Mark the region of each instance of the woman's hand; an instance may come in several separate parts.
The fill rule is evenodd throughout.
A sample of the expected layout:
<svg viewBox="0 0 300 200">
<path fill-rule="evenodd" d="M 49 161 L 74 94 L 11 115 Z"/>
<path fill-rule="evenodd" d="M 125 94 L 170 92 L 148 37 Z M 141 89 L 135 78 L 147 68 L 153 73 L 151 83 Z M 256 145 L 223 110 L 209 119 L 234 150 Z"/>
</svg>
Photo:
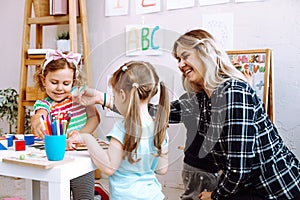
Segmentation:
<svg viewBox="0 0 300 200">
<path fill-rule="evenodd" d="M 82 139 L 81 139 L 79 131 L 75 130 L 74 130 L 70 132 L 69 131 L 67 138 L 67 150 L 72 149 L 72 144 L 75 143 L 83 143 Z"/>
<path fill-rule="evenodd" d="M 204 191 L 206 192 L 201 192 L 198 197 L 199 197 L 200 200 L 212 200 L 211 197 L 212 192 L 208 192 Z"/>
</svg>

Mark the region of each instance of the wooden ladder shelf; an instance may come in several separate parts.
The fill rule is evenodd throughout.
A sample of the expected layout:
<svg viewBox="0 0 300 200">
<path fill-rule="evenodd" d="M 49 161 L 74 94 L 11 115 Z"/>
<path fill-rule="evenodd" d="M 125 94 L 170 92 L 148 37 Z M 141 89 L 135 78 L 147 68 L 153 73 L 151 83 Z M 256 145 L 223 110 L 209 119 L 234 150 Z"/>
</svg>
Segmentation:
<svg viewBox="0 0 300 200">
<path fill-rule="evenodd" d="M 36 49 L 43 48 L 43 27 L 47 26 L 60 25 L 69 25 L 70 41 L 70 50 L 73 52 L 78 52 L 78 47 L 77 34 L 78 36 L 77 24 L 81 25 L 82 44 L 84 67 L 88 81 L 88 85 L 92 85 L 92 78 L 89 59 L 90 51 L 88 32 L 88 25 L 86 4 L 86 0 L 79 0 L 79 17 L 76 16 L 76 1 L 72 0 L 68 0 L 68 14 L 60 16 L 50 16 L 36 17 L 32 15 L 33 0 L 25 0 L 24 22 L 23 26 L 22 47 L 21 58 L 20 81 L 19 94 L 18 111 L 18 115 L 17 134 L 24 134 L 25 126 L 25 111 L 26 107 L 34 105 L 35 100 L 26 100 L 26 93 L 28 74 L 28 70 L 29 66 L 40 67 L 44 60 L 45 56 L 43 55 L 29 55 L 28 50 L 30 47 L 30 43 L 35 45 Z M 30 41 L 31 35 L 30 37 L 32 25 L 35 25 L 35 43 Z"/>
</svg>

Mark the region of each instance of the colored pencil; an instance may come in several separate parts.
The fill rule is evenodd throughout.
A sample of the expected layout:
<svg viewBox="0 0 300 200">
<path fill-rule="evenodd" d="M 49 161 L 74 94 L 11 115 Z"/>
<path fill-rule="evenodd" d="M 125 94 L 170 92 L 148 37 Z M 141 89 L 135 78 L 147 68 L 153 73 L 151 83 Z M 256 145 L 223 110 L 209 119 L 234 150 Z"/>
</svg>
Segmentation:
<svg viewBox="0 0 300 200">
<path fill-rule="evenodd" d="M 40 121 L 42 129 L 44 134 L 47 135 L 48 134 L 46 128 L 44 124 L 43 115 L 40 117 Z"/>
</svg>

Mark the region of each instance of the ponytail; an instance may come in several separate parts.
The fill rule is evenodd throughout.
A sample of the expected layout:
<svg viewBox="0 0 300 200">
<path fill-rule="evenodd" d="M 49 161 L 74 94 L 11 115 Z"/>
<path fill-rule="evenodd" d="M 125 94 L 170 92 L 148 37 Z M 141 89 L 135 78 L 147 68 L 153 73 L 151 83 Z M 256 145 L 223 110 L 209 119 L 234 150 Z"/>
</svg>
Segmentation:
<svg viewBox="0 0 300 200">
<path fill-rule="evenodd" d="M 139 106 L 140 104 L 140 100 L 137 87 L 132 87 L 131 91 L 130 92 L 130 98 L 126 116 L 124 120 L 124 125 L 127 132 L 127 134 L 125 134 L 124 141 L 123 149 L 124 151 L 124 158 L 127 157 L 130 163 L 134 163 L 139 161 L 139 159 L 133 157 L 135 156 L 137 152 L 137 147 L 140 141 L 142 133 L 142 127 L 141 123 Z M 138 134 L 136 137 L 137 126 L 138 128 Z"/>
<path fill-rule="evenodd" d="M 170 112 L 170 105 L 168 92 L 166 87 L 164 83 L 162 82 L 160 82 L 160 94 L 159 103 L 155 118 L 154 138 L 154 146 L 157 148 L 158 152 L 158 156 L 160 156 L 162 152 L 162 145 L 166 135 L 166 129 L 168 128 L 168 124 Z"/>
</svg>

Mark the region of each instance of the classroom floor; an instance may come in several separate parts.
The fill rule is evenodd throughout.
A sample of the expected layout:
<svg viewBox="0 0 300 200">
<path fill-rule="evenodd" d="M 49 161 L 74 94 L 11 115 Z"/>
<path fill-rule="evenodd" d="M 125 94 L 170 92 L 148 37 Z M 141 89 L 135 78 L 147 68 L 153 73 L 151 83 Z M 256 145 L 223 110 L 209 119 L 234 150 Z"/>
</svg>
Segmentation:
<svg viewBox="0 0 300 200">
<path fill-rule="evenodd" d="M 25 180 L 23 179 L 0 176 L 0 186 L 1 184 L 0 191 L 0 200 L 10 197 L 10 198 L 14 197 L 18 197 L 24 200 L 26 199 L 25 184 Z M 178 188 L 163 187 L 163 191 L 166 197 L 166 199 L 171 200 L 179 200 L 180 196 L 183 191 L 182 189 Z M 47 195 L 48 190 L 47 187 L 47 183 L 43 182 L 41 184 L 42 191 L 41 192 L 41 200 L 48 200 Z M 98 182 L 105 188 L 108 188 L 108 181 L 105 177 L 101 179 L 95 181 Z M 99 198 L 95 197 L 95 200 L 99 200 Z"/>
</svg>

